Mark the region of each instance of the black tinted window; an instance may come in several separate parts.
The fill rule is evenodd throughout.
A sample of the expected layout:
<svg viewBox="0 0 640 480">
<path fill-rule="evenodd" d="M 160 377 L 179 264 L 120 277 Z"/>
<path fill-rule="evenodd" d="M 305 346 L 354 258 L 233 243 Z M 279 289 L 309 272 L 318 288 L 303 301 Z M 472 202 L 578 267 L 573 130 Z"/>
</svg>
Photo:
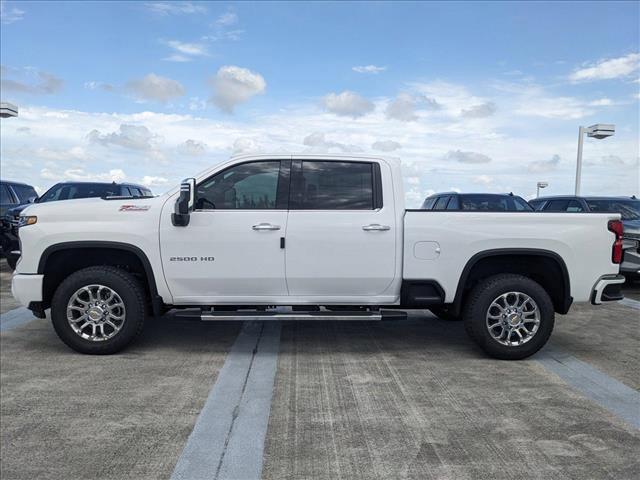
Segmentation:
<svg viewBox="0 0 640 480">
<path fill-rule="evenodd" d="M 464 195 L 461 199 L 461 206 L 462 210 L 483 211 L 509 211 L 508 202 L 508 197 L 502 197 L 495 195 Z"/>
<path fill-rule="evenodd" d="M 214 175 L 197 186 L 196 191 L 196 209 L 276 209 L 277 189 L 280 165 L 280 161 L 262 161 L 236 165 Z"/>
<path fill-rule="evenodd" d="M 434 206 L 434 210 L 444 210 L 446 207 L 447 203 L 449 199 L 449 196 L 441 196 L 443 197 L 439 197 Z"/>
<path fill-rule="evenodd" d="M 373 169 L 371 163 L 357 162 L 311 161 L 302 161 L 300 170 L 294 169 L 294 174 L 292 180 L 291 209 L 320 209 L 324 210 L 335 209 L 366 210 L 374 209 L 373 182 Z"/>
<path fill-rule="evenodd" d="M 544 209 L 545 211 L 556 212 L 562 212 L 566 211 L 569 204 L 569 200 L 563 199 L 558 199 L 556 200 L 550 200 L 546 205 Z"/>
<path fill-rule="evenodd" d="M 457 196 L 451 196 L 446 208 L 448 210 L 458 210 L 459 208 L 459 201 Z"/>
<path fill-rule="evenodd" d="M 569 212 L 582 212 L 583 210 L 582 206 L 579 202 L 575 200 L 571 200 L 568 204 L 566 211 Z"/>
<path fill-rule="evenodd" d="M 521 197 L 517 197 L 513 196 L 515 197 L 511 197 L 513 201 L 515 210 L 518 211 L 533 211 L 533 207 L 523 199 Z"/>
<path fill-rule="evenodd" d="M 433 207 L 437 198 L 438 197 L 432 197 L 425 199 L 421 208 L 427 210 L 431 210 Z"/>
<path fill-rule="evenodd" d="M 539 210 L 542 205 L 545 202 L 542 200 L 530 200 L 529 203 L 534 209 Z"/>
<path fill-rule="evenodd" d="M 19 198 L 20 203 L 26 203 L 29 199 L 36 198 L 37 194 L 34 188 L 30 186 L 24 185 L 13 185 L 13 189 Z"/>
<path fill-rule="evenodd" d="M 587 200 L 587 204 L 592 212 L 620 213 L 623 220 L 635 220 L 640 219 L 640 201 L 631 199 L 627 200 L 606 200 Z"/>
<path fill-rule="evenodd" d="M 2 184 L 0 184 L 0 203 L 5 204 L 14 204 L 15 202 L 6 185 Z"/>
<path fill-rule="evenodd" d="M 116 196 L 120 195 L 120 188 L 116 185 L 110 184 L 77 183 L 79 184 L 62 184 L 54 186 L 49 190 L 40 198 L 39 202 L 43 202 L 84 198 L 105 197 Z"/>
</svg>

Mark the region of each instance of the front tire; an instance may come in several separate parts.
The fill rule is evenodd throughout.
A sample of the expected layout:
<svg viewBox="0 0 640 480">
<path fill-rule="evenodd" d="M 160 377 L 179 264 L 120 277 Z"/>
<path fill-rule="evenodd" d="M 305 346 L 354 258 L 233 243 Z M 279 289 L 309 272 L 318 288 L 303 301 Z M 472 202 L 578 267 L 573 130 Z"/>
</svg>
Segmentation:
<svg viewBox="0 0 640 480">
<path fill-rule="evenodd" d="M 81 353 L 90 354 L 111 354 L 116 353 L 128 346 L 142 331 L 146 315 L 146 300 L 144 290 L 136 278 L 124 270 L 109 266 L 96 266 L 86 268 L 73 273 L 62 282 L 55 292 L 52 300 L 51 315 L 53 326 L 60 339 L 69 347 Z"/>
<path fill-rule="evenodd" d="M 495 358 L 509 360 L 518 360 L 531 356 L 544 346 L 552 333 L 555 317 L 553 304 L 547 292 L 535 281 L 525 276 L 512 274 L 502 274 L 487 278 L 474 287 L 468 297 L 463 313 L 465 328 L 470 337 L 489 355 Z"/>
</svg>

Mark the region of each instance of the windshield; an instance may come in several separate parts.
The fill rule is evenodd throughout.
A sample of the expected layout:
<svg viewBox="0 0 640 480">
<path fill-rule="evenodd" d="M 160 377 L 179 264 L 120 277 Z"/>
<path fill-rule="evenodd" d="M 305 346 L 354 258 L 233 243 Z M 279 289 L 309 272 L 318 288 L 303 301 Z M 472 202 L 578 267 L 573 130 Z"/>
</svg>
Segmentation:
<svg viewBox="0 0 640 480">
<path fill-rule="evenodd" d="M 608 200 L 602 199 L 604 200 L 586 200 L 591 212 L 616 213 L 620 213 L 622 220 L 636 220 L 640 219 L 640 200 L 635 200 L 631 199 L 627 200 L 616 200 L 614 199 Z"/>
<path fill-rule="evenodd" d="M 114 196 L 118 195 L 119 189 L 118 185 L 106 184 L 83 183 L 81 184 L 60 184 L 56 185 L 43 194 L 38 200 L 38 203 L 45 202 L 63 200 L 84 198 L 101 197 Z"/>
</svg>

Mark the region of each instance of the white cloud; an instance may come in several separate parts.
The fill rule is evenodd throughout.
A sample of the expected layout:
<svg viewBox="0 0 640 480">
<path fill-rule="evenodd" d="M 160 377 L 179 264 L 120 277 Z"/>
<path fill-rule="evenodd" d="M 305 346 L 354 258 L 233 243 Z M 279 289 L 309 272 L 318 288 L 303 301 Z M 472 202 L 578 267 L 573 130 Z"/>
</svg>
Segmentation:
<svg viewBox="0 0 640 480">
<path fill-rule="evenodd" d="M 493 177 L 488 175 L 483 174 L 473 177 L 472 181 L 473 183 L 483 185 L 487 187 L 492 185 L 494 183 L 494 179 Z"/>
<path fill-rule="evenodd" d="M 227 27 L 236 24 L 238 21 L 238 17 L 236 13 L 232 12 L 226 12 L 218 17 L 215 22 L 217 26 L 223 27 Z"/>
<path fill-rule="evenodd" d="M 612 100 L 608 98 L 602 98 L 589 102 L 590 107 L 591 106 L 610 106 L 614 104 Z"/>
<path fill-rule="evenodd" d="M 364 66 L 356 66 L 352 67 L 352 70 L 358 73 L 373 74 L 377 74 L 386 70 L 387 68 L 386 66 L 366 65 Z"/>
<path fill-rule="evenodd" d="M 178 146 L 178 150 L 182 153 L 186 155 L 196 156 L 204 154 L 206 152 L 207 148 L 206 144 L 192 139 L 188 139 L 183 143 Z"/>
<path fill-rule="evenodd" d="M 0 3 L 0 19 L 1 23 L 6 25 L 22 20 L 24 16 L 25 11 L 21 9 L 14 6 L 9 6 L 9 2 L 2 0 Z"/>
<path fill-rule="evenodd" d="M 534 161 L 529 163 L 528 168 L 529 173 L 548 173 L 557 170 L 561 160 L 559 155 L 555 154 L 550 159 L 546 160 L 540 160 Z"/>
<path fill-rule="evenodd" d="M 330 112 L 340 116 L 344 116 L 356 118 L 367 114 L 374 110 L 374 104 L 368 100 L 356 93 L 351 91 L 343 91 L 341 94 L 331 93 L 327 95 L 323 98 L 323 104 L 325 109 Z"/>
<path fill-rule="evenodd" d="M 244 138 L 242 137 L 235 140 L 233 146 L 232 150 L 234 155 L 249 153 L 258 152 L 260 149 L 260 145 L 254 140 L 250 138 Z"/>
<path fill-rule="evenodd" d="M 0 89 L 5 92 L 15 92 L 31 94 L 53 94 L 58 92 L 63 89 L 64 81 L 53 74 L 30 67 L 22 68 L 17 68 L 2 66 L 0 73 Z"/>
<path fill-rule="evenodd" d="M 95 81 L 88 81 L 90 82 L 85 82 L 84 85 L 85 89 L 92 90 L 101 90 L 109 92 L 115 91 L 113 90 L 117 89 L 113 85 L 106 83 Z"/>
<path fill-rule="evenodd" d="M 151 73 L 140 79 L 135 79 L 127 82 L 126 89 L 133 93 L 136 98 L 143 101 L 156 101 L 164 103 L 174 98 L 184 95 L 184 87 L 177 81 Z"/>
<path fill-rule="evenodd" d="M 304 138 L 303 143 L 306 146 L 311 147 L 311 150 L 317 153 L 321 153 L 330 152 L 336 150 L 347 153 L 361 152 L 363 150 L 359 147 L 354 145 L 345 144 L 338 142 L 326 140 L 324 133 L 315 132 L 309 135 Z"/>
<path fill-rule="evenodd" d="M 146 126 L 139 125 L 121 124 L 118 131 L 104 134 L 95 129 L 90 132 L 87 137 L 90 143 L 100 144 L 104 146 L 115 145 L 125 148 L 137 150 L 151 150 L 152 144 L 156 137 Z"/>
<path fill-rule="evenodd" d="M 237 66 L 223 66 L 218 71 L 215 76 L 211 78 L 210 83 L 214 91 L 211 101 L 223 111 L 231 114 L 236 106 L 247 101 L 253 96 L 264 93 L 266 89 L 266 83 L 263 77 L 259 74 Z"/>
<path fill-rule="evenodd" d="M 389 140 L 384 141 L 378 141 L 374 142 L 371 146 L 372 149 L 380 151 L 389 152 L 397 150 L 401 148 L 401 144 L 395 141 Z"/>
<path fill-rule="evenodd" d="M 391 102 L 387 106 L 385 112 L 386 118 L 404 121 L 412 121 L 417 120 L 416 108 L 423 107 L 428 110 L 436 110 L 440 108 L 440 105 L 434 99 L 421 95 L 414 95 L 404 92 L 402 92 Z"/>
<path fill-rule="evenodd" d="M 145 175 L 140 182 L 143 185 L 147 187 L 159 187 L 167 185 L 169 181 L 167 178 L 159 176 L 149 176 Z"/>
<path fill-rule="evenodd" d="M 83 168 L 67 169 L 62 172 L 55 172 L 47 168 L 43 168 L 40 173 L 41 179 L 56 181 L 66 180 L 79 181 L 120 182 L 124 181 L 128 177 L 122 169 L 112 169 L 107 172 L 101 173 L 86 172 Z"/>
<path fill-rule="evenodd" d="M 166 41 L 161 41 L 176 52 L 163 59 L 166 61 L 179 62 L 188 62 L 197 57 L 208 56 L 209 54 L 205 45 L 201 43 L 190 43 L 177 40 L 170 40 Z"/>
<path fill-rule="evenodd" d="M 624 56 L 610 59 L 602 59 L 597 62 L 585 65 L 581 68 L 575 70 L 569 77 L 570 81 L 576 83 L 580 82 L 621 78 L 625 78 L 630 76 L 638 71 L 640 67 L 640 54 L 636 53 L 631 53 Z"/>
<path fill-rule="evenodd" d="M 469 151 L 465 152 L 466 151 L 455 150 L 457 151 L 448 151 L 445 155 L 445 160 L 449 161 L 453 161 L 461 163 L 478 164 L 491 162 L 491 158 L 483 154 L 478 153 Z"/>
<path fill-rule="evenodd" d="M 157 15 L 164 16 L 176 15 L 193 14 L 206 14 L 207 10 L 205 6 L 201 4 L 196 4 L 186 1 L 163 1 L 159 2 L 151 2 L 143 4 L 149 11 Z"/>
<path fill-rule="evenodd" d="M 468 118 L 482 118 L 490 116 L 494 114 L 496 110 L 496 105 L 492 102 L 487 102 L 482 104 L 474 105 L 461 111 L 461 116 Z"/>
</svg>

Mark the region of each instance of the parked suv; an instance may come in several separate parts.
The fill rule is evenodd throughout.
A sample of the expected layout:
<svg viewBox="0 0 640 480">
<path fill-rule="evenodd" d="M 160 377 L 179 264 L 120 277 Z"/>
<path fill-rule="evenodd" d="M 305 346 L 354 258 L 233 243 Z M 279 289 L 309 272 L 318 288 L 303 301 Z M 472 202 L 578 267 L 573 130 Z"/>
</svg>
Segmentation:
<svg viewBox="0 0 640 480">
<path fill-rule="evenodd" d="M 585 197 L 569 195 L 565 196 L 541 197 L 530 201 L 530 203 L 537 211 L 554 212 L 573 212 L 578 213 L 582 212 L 601 213 L 620 213 L 624 228 L 623 238 L 624 242 L 624 256 L 620 271 L 629 278 L 640 278 L 640 200 L 635 197 Z"/>
<path fill-rule="evenodd" d="M 132 198 L 153 197 L 152 192 L 145 186 L 130 183 L 100 182 L 61 182 L 53 186 L 38 198 L 33 187 L 33 198 L 27 203 L 8 209 L 5 216 L 7 225 L 2 232 L 6 231 L 7 245 L 6 252 L 10 252 L 5 255 L 9 265 L 13 270 L 20 255 L 18 236 L 19 219 L 22 211 L 32 203 L 37 203 L 84 198 L 103 197 L 128 197 Z"/>
<path fill-rule="evenodd" d="M 471 193 L 446 192 L 435 194 L 426 198 L 422 205 L 421 209 L 428 210 L 489 211 L 493 212 L 502 211 L 532 211 L 534 210 L 525 200 L 518 196 L 513 195 L 513 193 L 505 194 Z"/>
<path fill-rule="evenodd" d="M 13 207 L 31 204 L 37 197 L 37 193 L 33 187 L 23 183 L 7 181 L 0 181 L 0 251 L 5 257 L 9 258 L 11 250 L 17 245 L 17 239 L 11 233 L 12 229 L 10 219 L 7 215 L 8 211 Z"/>
</svg>

